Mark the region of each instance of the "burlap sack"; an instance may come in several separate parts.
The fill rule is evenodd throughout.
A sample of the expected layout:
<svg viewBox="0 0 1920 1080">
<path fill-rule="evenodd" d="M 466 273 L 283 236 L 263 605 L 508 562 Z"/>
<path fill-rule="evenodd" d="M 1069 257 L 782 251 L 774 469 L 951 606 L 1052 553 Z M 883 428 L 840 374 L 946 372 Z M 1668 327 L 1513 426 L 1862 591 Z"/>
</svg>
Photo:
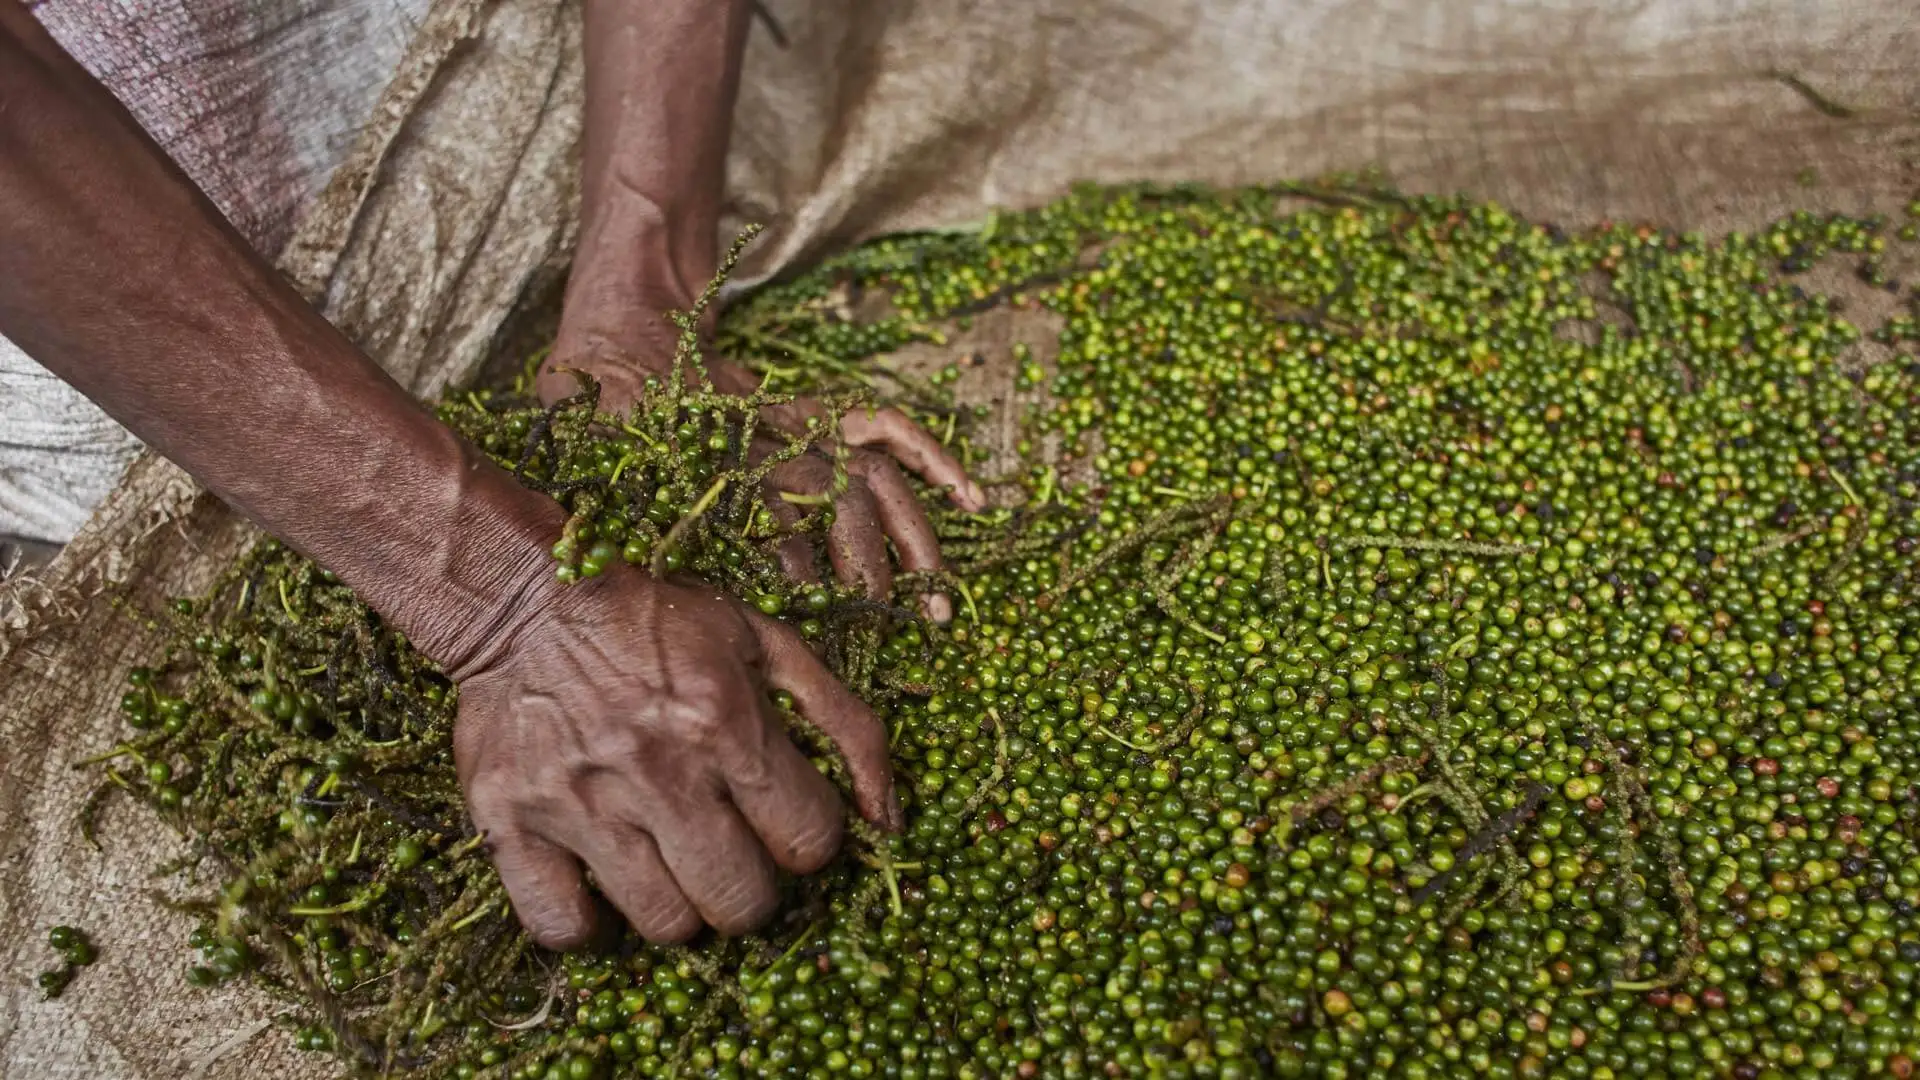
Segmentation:
<svg viewBox="0 0 1920 1080">
<path fill-rule="evenodd" d="M 1059 0 L 1010 4 L 777 0 L 753 38 L 730 175 L 733 219 L 772 222 L 750 265 L 757 276 L 880 231 L 976 222 L 993 206 L 1045 200 L 1075 178 L 1252 181 L 1379 164 L 1407 188 L 1473 191 L 1560 221 L 1639 217 L 1712 230 L 1751 224 L 1796 205 L 1859 212 L 1896 209 L 1920 184 L 1920 13 L 1903 0 L 1605 2 L 1457 0 Z M 143 457 L 48 573 L 0 591 L 0 1075 L 11 1078 L 324 1076 L 331 1070 L 266 1030 L 274 1005 L 248 990 L 192 991 L 182 982 L 184 923 L 148 903 L 149 867 L 176 845 L 135 809 L 107 815 L 104 853 L 85 848 L 71 828 L 86 785 L 71 763 L 114 742 L 119 678 L 153 651 L 152 637 L 106 601 L 118 589 L 146 602 L 199 587 L 246 538 L 247 529 L 166 463 Z M 438 0 L 350 157 L 294 236 L 281 261 L 289 274 L 412 389 L 429 394 L 478 371 L 496 343 L 549 308 L 572 241 L 579 85 L 578 9 L 552 0 Z M 44 928 L 62 920 L 88 928 L 103 954 L 58 1003 L 38 1002 L 31 975 L 48 962 Z"/>
</svg>

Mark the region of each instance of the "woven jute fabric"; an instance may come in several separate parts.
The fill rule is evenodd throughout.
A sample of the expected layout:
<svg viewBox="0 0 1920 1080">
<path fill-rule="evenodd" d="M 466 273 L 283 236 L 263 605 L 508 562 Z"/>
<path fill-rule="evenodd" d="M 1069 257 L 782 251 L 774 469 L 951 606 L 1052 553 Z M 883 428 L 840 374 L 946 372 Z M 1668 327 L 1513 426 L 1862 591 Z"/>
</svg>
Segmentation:
<svg viewBox="0 0 1920 1080">
<path fill-rule="evenodd" d="M 1568 225 L 1623 218 L 1715 231 L 1752 225 L 1798 206 L 1858 213 L 1897 210 L 1920 182 L 1920 12 L 1907 0 L 1132 0 L 1053 0 L 995 5 L 945 0 L 771 0 L 752 38 L 729 172 L 728 230 L 751 219 L 771 226 L 748 261 L 748 282 L 880 232 L 978 223 L 996 206 L 1036 204 L 1077 180 L 1250 182 L 1377 166 L 1409 190 L 1475 193 Z M 127 612 L 203 586 L 251 532 L 168 463 L 141 456 L 51 568 L 0 588 L 0 1075 L 11 1078 L 295 1077 L 331 1071 L 268 1027 L 276 1005 L 248 988 L 196 991 L 184 985 L 186 922 L 149 902 L 150 868 L 180 843 L 137 807 L 107 813 L 97 852 L 72 827 L 89 782 L 73 765 L 119 737 L 114 707 L 126 669 L 154 657 L 155 637 Z M 578 6 L 554 0 L 440 0 L 393 23 L 405 31 L 350 132 L 310 133 L 294 99 L 274 106 L 274 125 L 237 133 L 195 173 L 219 194 L 219 169 L 233 166 L 224 205 L 240 221 L 261 206 L 239 191 L 296 192 L 297 222 L 253 233 L 304 291 L 416 393 L 431 394 L 471 377 L 530 309 L 550 301 L 573 244 L 581 82 Z M 321 66 L 373 49 L 353 17 L 396 5 L 337 2 L 113 4 L 52 0 L 42 10 L 176 9 L 217 25 L 220 11 L 272 7 L 289 20 L 278 34 L 238 39 L 277 64 Z M 56 921 L 87 927 L 103 955 L 58 1002 L 40 1003 L 30 978 L 49 961 L 43 932 Z M 319 193 L 249 158 L 252 139 L 336 156 Z M 84 57 L 73 23 L 61 36 Z"/>
</svg>

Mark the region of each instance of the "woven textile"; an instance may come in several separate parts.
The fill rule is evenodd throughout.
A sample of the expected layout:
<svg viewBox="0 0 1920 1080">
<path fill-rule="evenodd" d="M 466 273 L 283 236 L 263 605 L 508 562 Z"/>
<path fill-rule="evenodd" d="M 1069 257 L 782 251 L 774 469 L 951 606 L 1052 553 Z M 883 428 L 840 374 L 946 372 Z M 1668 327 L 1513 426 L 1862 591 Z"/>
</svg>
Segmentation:
<svg viewBox="0 0 1920 1080">
<path fill-rule="evenodd" d="M 424 0 L 43 0 L 33 12 L 70 53 L 100 79 L 258 248 L 271 256 L 286 242 L 298 208 L 316 191 L 347 150 L 407 46 L 427 5 Z M 136 440 L 95 407 L 0 338 L 0 534 L 62 543 L 73 535 L 140 449 Z"/>
</svg>

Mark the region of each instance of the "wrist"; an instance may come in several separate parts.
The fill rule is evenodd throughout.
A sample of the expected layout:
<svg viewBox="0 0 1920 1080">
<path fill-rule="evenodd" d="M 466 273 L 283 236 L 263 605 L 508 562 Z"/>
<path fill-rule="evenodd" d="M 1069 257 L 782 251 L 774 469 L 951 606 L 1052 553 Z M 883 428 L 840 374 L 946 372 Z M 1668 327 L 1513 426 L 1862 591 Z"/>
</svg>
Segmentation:
<svg viewBox="0 0 1920 1080">
<path fill-rule="evenodd" d="M 444 427 L 448 451 L 421 481 L 405 512 L 405 521 L 380 532 L 382 540 L 370 550 L 357 581 L 342 575 L 451 678 L 458 682 L 495 662 L 526 621 L 550 604 L 562 585 L 555 579 L 551 547 L 564 528 L 566 512 L 548 496 L 527 488 Z"/>
<path fill-rule="evenodd" d="M 697 296 L 680 289 L 673 274 L 657 265 L 649 267 L 629 265 L 609 270 L 604 267 L 576 267 L 550 357 L 538 377 L 537 389 L 543 401 L 553 402 L 576 392 L 576 382 L 565 369 L 584 371 L 600 383 L 602 406 L 617 410 L 639 400 L 647 378 L 668 374 L 677 352 L 681 331 L 672 316 L 691 309 Z M 711 330 L 715 312 L 709 311 L 703 322 L 702 334 Z"/>
<path fill-rule="evenodd" d="M 602 179 L 590 187 L 554 350 L 555 362 L 577 366 L 620 365 L 658 373 L 671 364 L 679 332 L 670 316 L 690 310 L 712 277 L 717 264 L 715 226 L 717 206 L 678 206 L 638 191 L 636 186 Z"/>
</svg>

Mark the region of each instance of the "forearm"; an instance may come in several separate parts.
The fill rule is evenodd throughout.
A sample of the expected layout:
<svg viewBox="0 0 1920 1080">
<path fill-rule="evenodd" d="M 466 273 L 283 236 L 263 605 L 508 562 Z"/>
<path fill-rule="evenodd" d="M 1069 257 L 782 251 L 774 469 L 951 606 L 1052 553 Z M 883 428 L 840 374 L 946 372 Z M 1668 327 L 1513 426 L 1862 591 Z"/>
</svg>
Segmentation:
<svg viewBox="0 0 1920 1080">
<path fill-rule="evenodd" d="M 244 514 L 339 574 L 436 658 L 457 665 L 471 656 L 508 611 L 501 598 L 535 586 L 560 511 L 478 456 L 298 297 L 246 244 L 107 92 L 60 50 L 13 0 L 0 0 L 0 331 Z"/>
<path fill-rule="evenodd" d="M 663 313 L 687 308 L 712 276 L 717 262 L 717 229 L 724 191 L 726 154 L 751 8 L 745 0 L 586 0 L 586 101 L 582 185 L 582 229 L 555 354 L 574 357 L 610 354 L 619 359 L 661 360 L 665 357 L 629 355 L 662 341 Z"/>
</svg>

